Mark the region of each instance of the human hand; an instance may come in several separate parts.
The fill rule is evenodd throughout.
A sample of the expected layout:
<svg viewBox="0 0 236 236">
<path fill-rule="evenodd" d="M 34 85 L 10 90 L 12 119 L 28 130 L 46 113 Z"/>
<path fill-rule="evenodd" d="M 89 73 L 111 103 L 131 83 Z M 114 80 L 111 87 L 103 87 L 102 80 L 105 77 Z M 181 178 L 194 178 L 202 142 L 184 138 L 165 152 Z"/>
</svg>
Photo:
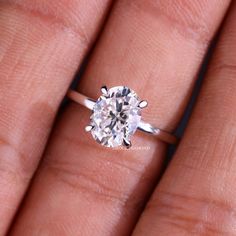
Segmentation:
<svg viewBox="0 0 236 236">
<path fill-rule="evenodd" d="M 236 235 L 236 219 L 235 215 L 236 199 L 235 185 L 236 151 L 235 147 L 236 129 L 235 111 L 236 95 L 235 67 L 236 63 L 236 2 L 227 0 L 190 1 L 186 0 L 138 0 L 134 1 L 122 0 L 113 3 L 109 0 L 93 1 L 79 0 L 1 0 L 0 5 L 0 204 L 0 235 L 5 235 L 9 230 L 9 235 L 19 236 L 102 235 L 149 235 Z M 88 64 L 78 87 L 79 91 L 96 99 L 100 94 L 99 88 L 104 84 L 110 87 L 118 85 L 126 85 L 135 90 L 143 98 L 149 100 L 149 107 L 144 110 L 143 115 L 145 119 L 159 127 L 171 132 L 177 127 L 191 95 L 197 73 L 210 44 L 226 13 L 229 6 L 229 13 L 224 24 L 194 111 L 184 135 L 171 162 L 165 172 L 166 145 L 150 136 L 136 132 L 132 142 L 138 147 L 147 145 L 148 149 L 138 150 L 116 150 L 104 148 L 98 145 L 84 130 L 89 120 L 89 111 L 74 103 L 67 104 L 54 120 L 60 104 L 63 99 L 78 68 L 94 44 Z"/>
</svg>

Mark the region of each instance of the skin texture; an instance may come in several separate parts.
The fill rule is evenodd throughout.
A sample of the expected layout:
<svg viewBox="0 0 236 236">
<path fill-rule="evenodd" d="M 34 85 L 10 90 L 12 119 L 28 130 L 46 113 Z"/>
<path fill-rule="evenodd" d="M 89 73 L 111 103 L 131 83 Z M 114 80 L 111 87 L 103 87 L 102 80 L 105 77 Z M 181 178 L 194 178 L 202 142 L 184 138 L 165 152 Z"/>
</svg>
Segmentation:
<svg viewBox="0 0 236 236">
<path fill-rule="evenodd" d="M 235 95 L 235 36 L 236 4 L 226 0 L 192 1 L 183 0 L 173 1 L 138 0 L 134 1 L 123 0 L 117 1 L 110 10 L 111 1 L 104 1 L 62 0 L 55 2 L 43 0 L 10 1 L 4 0 L 0 4 L 0 186 L 0 200 L 1 204 L 0 217 L 0 235 L 4 235 L 9 229 L 9 235 L 26 236 L 53 235 L 131 235 L 173 235 L 235 235 L 235 193 L 234 189 L 235 177 L 235 123 L 234 119 Z M 136 91 L 141 98 L 149 101 L 149 107 L 144 110 L 143 115 L 145 119 L 159 127 L 171 132 L 175 129 L 189 100 L 198 70 L 209 45 L 224 17 L 228 8 L 230 9 L 221 31 L 221 35 L 195 109 L 185 134 L 171 163 L 166 172 L 162 173 L 163 164 L 166 154 L 166 145 L 147 135 L 139 133 L 132 139 L 134 146 L 149 147 L 144 150 L 111 150 L 98 146 L 83 129 L 89 121 L 89 111 L 76 104 L 69 103 L 59 116 L 48 139 L 58 107 L 83 59 L 97 38 L 86 69 L 77 90 L 96 99 L 100 94 L 100 88 L 104 83 L 109 87 L 119 85 L 127 85 Z M 155 187 L 152 197 L 148 200 Z M 105 17 L 109 11 L 109 18 Z M 25 193 L 25 200 L 21 201 Z"/>
<path fill-rule="evenodd" d="M 137 228 L 134 235 L 156 235 L 156 231 L 163 235 L 169 235 L 170 231 L 174 235 L 236 235 L 236 229 L 235 227 L 236 223 L 235 211 L 236 207 L 236 192 L 234 187 L 236 175 L 235 173 L 236 163 L 235 159 L 236 153 L 235 139 L 236 131 L 236 125 L 234 108 L 236 97 L 235 91 L 236 87 L 235 74 L 235 68 L 236 60 L 235 56 L 236 48 L 235 42 L 236 38 L 236 4 L 233 4 L 220 36 L 219 42 L 212 60 L 195 109 L 188 127 L 182 142 L 174 158 L 149 202 Z"/>
<path fill-rule="evenodd" d="M 66 1 L 57 1 L 62 9 L 54 9 L 50 1 L 38 1 L 0 1 L 0 61 L 0 108 L 1 112 L 0 119 L 0 190 L 0 200 L 1 204 L 0 219 L 0 235 L 4 235 L 15 213 L 41 158 L 57 109 L 70 84 L 73 77 L 88 48 L 92 42 L 108 5 L 108 1 L 101 1 L 99 9 L 96 1 L 87 6 L 86 1 L 70 1 L 70 6 L 66 5 Z M 75 13 L 79 8 L 88 14 L 76 18 Z M 90 20 L 90 14 L 93 14 L 93 21 Z"/>
</svg>

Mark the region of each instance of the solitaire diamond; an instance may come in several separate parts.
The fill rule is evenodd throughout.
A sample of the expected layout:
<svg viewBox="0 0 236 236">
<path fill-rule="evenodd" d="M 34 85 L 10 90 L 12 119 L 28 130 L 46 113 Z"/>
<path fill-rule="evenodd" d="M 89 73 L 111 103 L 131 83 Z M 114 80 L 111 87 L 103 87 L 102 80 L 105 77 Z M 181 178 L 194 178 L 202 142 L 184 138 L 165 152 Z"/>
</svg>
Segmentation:
<svg viewBox="0 0 236 236">
<path fill-rule="evenodd" d="M 91 124 L 87 127 L 87 131 L 91 131 L 92 135 L 97 142 L 107 147 L 116 147 L 122 145 L 129 147 L 131 145 L 130 140 L 131 135 L 136 131 L 141 120 L 141 109 L 147 105 L 146 101 L 141 101 L 135 92 L 127 87 L 123 86 L 118 86 L 112 88 L 108 90 L 105 86 L 101 90 L 103 94 L 99 98 L 95 104 L 93 108 L 93 113 L 91 117 Z"/>
</svg>

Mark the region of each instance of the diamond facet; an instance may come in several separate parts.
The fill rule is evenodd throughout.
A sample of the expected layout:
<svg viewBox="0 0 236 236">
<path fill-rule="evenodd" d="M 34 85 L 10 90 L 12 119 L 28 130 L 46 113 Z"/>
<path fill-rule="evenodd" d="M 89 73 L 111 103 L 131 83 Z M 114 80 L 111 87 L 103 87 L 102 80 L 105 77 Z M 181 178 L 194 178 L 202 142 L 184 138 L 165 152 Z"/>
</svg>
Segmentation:
<svg viewBox="0 0 236 236">
<path fill-rule="evenodd" d="M 127 87 L 123 86 L 118 86 L 112 88 L 107 91 L 107 93 L 100 96 L 93 108 L 93 113 L 91 117 L 91 126 L 94 128 L 90 131 L 92 135 L 97 142 L 105 146 L 110 147 L 116 147 L 122 145 L 124 141 L 130 143 L 130 137 L 137 129 L 138 125 L 141 120 L 141 109 L 139 106 L 140 101 L 136 93 L 132 90 Z"/>
</svg>

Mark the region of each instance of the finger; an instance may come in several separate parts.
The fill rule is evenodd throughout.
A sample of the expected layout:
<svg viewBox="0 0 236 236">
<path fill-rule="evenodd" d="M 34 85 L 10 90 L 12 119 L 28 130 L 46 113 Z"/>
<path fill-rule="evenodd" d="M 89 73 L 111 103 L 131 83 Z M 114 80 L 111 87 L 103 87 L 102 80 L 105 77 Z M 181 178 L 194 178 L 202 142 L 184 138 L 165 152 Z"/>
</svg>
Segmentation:
<svg viewBox="0 0 236 236">
<path fill-rule="evenodd" d="M 148 136 L 137 134 L 133 140 L 134 145 L 149 147 L 148 150 L 115 151 L 102 148 L 95 143 L 90 137 L 84 134 L 84 127 L 89 121 L 89 113 L 77 105 L 71 105 L 65 113 L 56 128 L 53 136 L 45 155 L 45 161 L 42 165 L 20 215 L 13 230 L 11 235 L 30 235 L 40 229 L 44 234 L 69 235 L 106 235 L 126 235 L 132 230 L 144 202 L 156 180 L 163 157 L 165 145 Z M 79 89 L 85 94 L 95 98 L 100 94 L 100 86 L 105 84 L 109 87 L 117 85 L 126 85 L 138 92 L 140 97 L 149 100 L 149 106 L 143 116 L 150 122 L 165 129 L 173 130 L 183 111 L 192 87 L 197 70 L 210 40 L 218 25 L 228 5 L 227 1 L 206 1 L 204 5 L 192 0 L 191 5 L 186 1 L 178 1 L 178 5 L 174 5 L 169 1 L 120 1 L 114 6 L 114 10 L 99 41 Z"/>
<path fill-rule="evenodd" d="M 134 235 L 157 235 L 179 235 L 236 235 L 236 219 L 235 215 L 236 201 L 235 181 L 236 175 L 235 171 L 236 165 L 236 148 L 235 144 L 236 134 L 235 109 L 236 99 L 236 82 L 235 78 L 236 74 L 236 47 L 235 43 L 236 39 L 236 3 L 233 2 L 231 10 L 225 23 L 221 37 L 205 80 L 203 86 L 200 97 L 183 140 L 171 164 L 149 203 L 135 231 Z"/>
<path fill-rule="evenodd" d="M 10 222 L 25 191 L 42 153 L 55 113 L 82 58 L 93 39 L 103 16 L 108 1 L 98 2 L 93 0 L 89 7 L 85 1 L 72 1 L 68 4 L 64 1 L 34 1 L 30 0 L 20 1 L 2 1 L 0 3 L 0 190 L 0 200 L 1 204 L 0 211 L 0 236 L 4 234 Z M 82 11 L 79 15 L 78 10 Z M 93 14 L 93 20 L 90 19 Z"/>
</svg>

